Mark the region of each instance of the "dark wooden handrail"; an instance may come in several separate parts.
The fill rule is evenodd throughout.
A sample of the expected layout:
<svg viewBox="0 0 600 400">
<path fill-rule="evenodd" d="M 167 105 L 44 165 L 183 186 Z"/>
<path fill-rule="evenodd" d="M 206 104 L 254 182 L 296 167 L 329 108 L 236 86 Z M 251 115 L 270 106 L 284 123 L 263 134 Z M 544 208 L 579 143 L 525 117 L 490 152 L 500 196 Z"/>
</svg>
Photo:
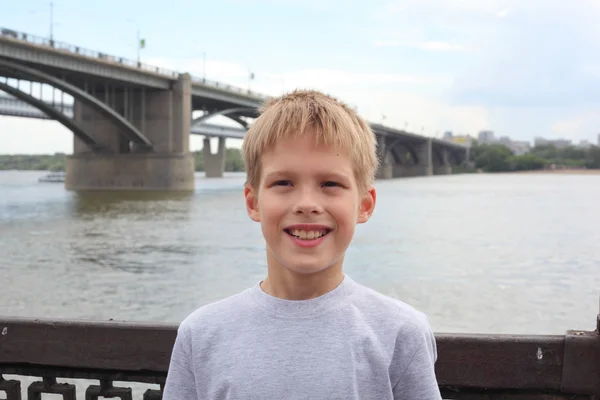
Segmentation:
<svg viewBox="0 0 600 400">
<path fill-rule="evenodd" d="M 589 399 L 600 393 L 600 336 L 597 331 L 567 331 L 565 335 L 502 335 L 437 333 L 436 337 L 438 349 L 437 378 L 446 399 L 577 399 Z M 125 381 L 164 384 L 169 364 L 172 347 L 177 333 L 177 325 L 109 321 L 59 320 L 0 317 L 0 374 L 12 374 L 46 378 L 46 385 L 50 388 L 57 378 L 96 379 L 102 382 L 102 387 L 109 387 L 112 381 Z M 159 395 L 156 391 L 149 391 L 149 399 Z M 3 382 L 0 377 L 0 393 L 3 389 Z"/>
</svg>

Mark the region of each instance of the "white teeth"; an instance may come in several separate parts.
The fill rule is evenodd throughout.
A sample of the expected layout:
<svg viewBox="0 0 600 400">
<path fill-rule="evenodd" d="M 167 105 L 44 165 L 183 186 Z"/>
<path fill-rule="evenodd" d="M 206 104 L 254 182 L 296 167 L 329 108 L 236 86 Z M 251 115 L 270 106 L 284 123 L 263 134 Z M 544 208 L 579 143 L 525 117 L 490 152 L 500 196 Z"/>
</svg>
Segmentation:
<svg viewBox="0 0 600 400">
<path fill-rule="evenodd" d="M 292 235 L 303 240 L 310 240 L 319 238 L 324 235 L 328 232 L 325 230 L 313 231 L 309 231 L 294 229 L 296 230 L 290 231 Z"/>
</svg>

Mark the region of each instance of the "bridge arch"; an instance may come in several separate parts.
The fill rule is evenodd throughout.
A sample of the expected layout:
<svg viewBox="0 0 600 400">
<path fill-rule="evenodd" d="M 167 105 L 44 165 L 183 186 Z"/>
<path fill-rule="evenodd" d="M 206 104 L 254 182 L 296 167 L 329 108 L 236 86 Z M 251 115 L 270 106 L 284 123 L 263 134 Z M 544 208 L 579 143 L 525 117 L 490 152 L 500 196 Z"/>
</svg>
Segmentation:
<svg viewBox="0 0 600 400">
<path fill-rule="evenodd" d="M 11 61 L 0 58 L 0 67 L 11 72 L 16 76 L 20 76 L 26 79 L 34 79 L 48 84 L 67 93 L 76 99 L 105 115 L 119 127 L 125 137 L 139 146 L 150 150 L 154 145 L 136 128 L 126 119 L 104 103 L 82 90 L 60 79 L 37 70 Z M 19 98 L 33 105 L 30 101 L 31 99 L 38 100 L 28 95 L 27 99 L 20 97 Z M 34 106 L 45 112 L 43 108 L 39 107 L 40 103 Z"/>
<path fill-rule="evenodd" d="M 399 151 L 404 150 L 409 154 L 413 164 L 418 164 L 419 159 L 415 150 L 411 145 L 405 143 L 400 139 L 396 139 L 388 145 L 386 150 L 391 154 L 394 159 L 395 163 L 401 165 L 406 164 L 407 159 L 400 154 L 399 155 Z"/>
<path fill-rule="evenodd" d="M 246 114 L 254 117 L 258 117 L 258 110 L 256 109 L 245 107 L 240 107 L 236 108 L 233 108 L 221 110 L 206 114 L 192 120 L 192 126 L 197 124 L 201 124 L 205 121 L 209 119 L 219 115 L 224 116 L 238 123 L 245 128 L 248 128 L 248 124 L 243 120 L 240 117 L 241 114 Z"/>
<path fill-rule="evenodd" d="M 435 145 L 432 149 L 432 162 L 440 163 L 438 164 L 441 165 L 445 165 L 447 160 L 444 159 L 444 153 L 443 155 L 444 150 L 439 148 Z"/>
<path fill-rule="evenodd" d="M 451 148 L 442 148 L 434 146 L 432 150 L 433 161 L 441 165 L 458 165 L 462 164 L 463 160 L 461 160 L 459 152 Z"/>
<path fill-rule="evenodd" d="M 24 92 L 5 83 L 0 82 L 0 90 L 12 95 L 17 98 L 27 103 L 43 112 L 47 115 L 60 123 L 72 132 L 76 136 L 92 149 L 98 151 L 102 150 L 102 146 L 90 135 L 85 132 L 76 122 L 61 112 L 55 109 L 43 101 L 36 98 Z"/>
</svg>

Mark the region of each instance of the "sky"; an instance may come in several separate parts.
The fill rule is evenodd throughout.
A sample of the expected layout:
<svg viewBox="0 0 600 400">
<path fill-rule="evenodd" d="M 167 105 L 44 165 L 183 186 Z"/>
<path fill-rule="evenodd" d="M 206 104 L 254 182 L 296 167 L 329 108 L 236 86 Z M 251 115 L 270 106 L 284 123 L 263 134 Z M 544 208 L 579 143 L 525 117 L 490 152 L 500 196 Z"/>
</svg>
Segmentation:
<svg viewBox="0 0 600 400">
<path fill-rule="evenodd" d="M 600 0 L 519 0 L 373 0 L 369 2 L 350 0 L 305 0 L 133 1 L 82 2 L 78 0 L 53 0 L 53 32 L 55 40 L 135 60 L 137 56 L 137 30 L 147 43 L 140 53 L 142 62 L 196 75 L 273 95 L 305 88 L 320 89 L 353 106 L 368 120 L 439 138 L 445 131 L 476 136 L 479 130 L 492 129 L 499 136 L 508 136 L 515 140 L 532 141 L 535 136 L 597 142 L 600 131 L 600 28 Z M 72 152 L 72 133 L 56 122 L 0 116 L 0 154 Z M 0 26 L 45 37 L 50 33 L 50 1 L 22 0 L 1 6 Z M 202 148 L 202 137 L 192 137 L 191 151 Z"/>
</svg>

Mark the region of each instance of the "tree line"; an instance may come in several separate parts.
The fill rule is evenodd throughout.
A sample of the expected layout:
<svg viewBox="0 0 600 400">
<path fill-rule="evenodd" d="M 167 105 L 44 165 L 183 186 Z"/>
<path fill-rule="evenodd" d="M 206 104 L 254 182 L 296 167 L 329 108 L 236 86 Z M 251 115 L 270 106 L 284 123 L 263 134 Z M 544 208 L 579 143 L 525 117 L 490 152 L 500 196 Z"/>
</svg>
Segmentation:
<svg viewBox="0 0 600 400">
<path fill-rule="evenodd" d="M 600 146 L 591 146 L 587 148 L 583 148 L 574 146 L 558 147 L 551 144 L 547 145 L 534 146 L 529 153 L 519 155 L 515 155 L 510 148 L 501 144 L 482 144 L 475 142 L 471 148 L 471 153 L 470 158 L 473 166 L 486 172 L 503 172 L 537 170 L 554 168 L 561 169 L 567 168 L 590 169 L 600 169 Z"/>
<path fill-rule="evenodd" d="M 0 155 L 0 170 L 44 170 L 56 172 L 65 171 L 66 165 L 66 159 L 67 155 L 63 153 L 56 153 L 52 155 Z M 240 149 L 230 148 L 226 148 L 226 154 L 225 171 L 230 172 L 239 172 L 244 171 L 242 156 Z M 201 150 L 194 152 L 195 162 L 195 170 L 199 172 L 204 172 L 204 158 Z"/>
<path fill-rule="evenodd" d="M 535 146 L 528 154 L 516 155 L 506 146 L 501 144 L 481 144 L 474 142 L 471 151 L 470 157 L 472 168 L 468 169 L 462 168 L 455 168 L 455 172 L 467 172 L 480 169 L 486 172 L 502 172 L 536 170 L 552 168 L 575 168 L 600 169 L 600 147 L 596 146 L 585 148 L 570 146 L 558 148 L 553 145 Z M 0 155 L 0 170 L 35 170 L 64 171 L 67 155 L 63 153 L 57 153 L 53 155 Z M 225 172 L 244 172 L 241 150 L 235 148 L 226 148 L 226 155 Z M 195 151 L 195 171 L 204 172 L 204 159 L 202 151 Z"/>
</svg>

